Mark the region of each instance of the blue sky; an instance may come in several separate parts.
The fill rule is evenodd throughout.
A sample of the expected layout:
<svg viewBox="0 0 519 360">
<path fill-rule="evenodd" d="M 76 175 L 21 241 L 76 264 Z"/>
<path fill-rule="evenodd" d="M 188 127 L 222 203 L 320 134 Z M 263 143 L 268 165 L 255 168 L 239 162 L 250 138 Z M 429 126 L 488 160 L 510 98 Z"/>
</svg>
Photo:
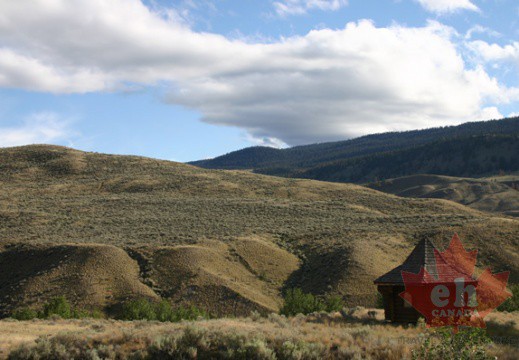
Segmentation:
<svg viewBox="0 0 519 360">
<path fill-rule="evenodd" d="M 519 114 L 519 2 L 511 0 L 347 0 L 208 1 L 204 0 L 0 0 L 0 146 L 47 143 L 71 146 L 83 150 L 122 154 L 134 154 L 178 161 L 187 161 L 211 157 L 252 145 L 285 146 L 345 139 L 370 133 L 433 127 Z"/>
</svg>

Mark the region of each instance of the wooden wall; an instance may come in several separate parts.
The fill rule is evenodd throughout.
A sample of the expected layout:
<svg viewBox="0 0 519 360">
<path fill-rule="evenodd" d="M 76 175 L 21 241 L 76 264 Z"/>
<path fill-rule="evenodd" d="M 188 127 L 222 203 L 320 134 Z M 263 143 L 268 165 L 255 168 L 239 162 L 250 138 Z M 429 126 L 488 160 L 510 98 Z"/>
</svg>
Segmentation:
<svg viewBox="0 0 519 360">
<path fill-rule="evenodd" d="M 378 285 L 378 291 L 383 295 L 385 315 L 386 320 L 397 323 L 416 323 L 421 314 L 412 307 L 405 305 L 405 300 L 398 295 L 405 290 L 405 286 L 395 285 Z"/>
</svg>

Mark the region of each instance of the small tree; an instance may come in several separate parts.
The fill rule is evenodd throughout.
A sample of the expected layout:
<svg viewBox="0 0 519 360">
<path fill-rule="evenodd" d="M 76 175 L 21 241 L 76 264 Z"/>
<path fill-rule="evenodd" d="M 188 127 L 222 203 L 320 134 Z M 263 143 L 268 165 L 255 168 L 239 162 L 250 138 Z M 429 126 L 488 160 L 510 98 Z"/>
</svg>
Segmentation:
<svg viewBox="0 0 519 360">
<path fill-rule="evenodd" d="M 153 305 L 149 300 L 145 299 L 139 299 L 124 303 L 122 310 L 122 319 L 127 320 L 156 320 L 156 312 Z"/>
<path fill-rule="evenodd" d="M 47 318 L 52 315 L 57 315 L 64 319 L 68 319 L 72 317 L 72 312 L 70 304 L 64 296 L 60 296 L 50 300 L 49 302 L 44 305 L 43 312 L 43 318 Z"/>
<path fill-rule="evenodd" d="M 313 295 L 304 293 L 300 288 L 296 288 L 294 289 L 289 289 L 286 294 L 284 300 L 284 304 L 280 311 L 280 313 L 287 316 L 291 316 L 296 315 L 300 313 L 305 315 L 313 312 L 326 310 L 325 304 Z"/>
<path fill-rule="evenodd" d="M 13 318 L 19 320 L 30 320 L 34 319 L 38 317 L 38 313 L 34 310 L 29 308 L 22 308 L 17 310 L 10 316 Z"/>
</svg>

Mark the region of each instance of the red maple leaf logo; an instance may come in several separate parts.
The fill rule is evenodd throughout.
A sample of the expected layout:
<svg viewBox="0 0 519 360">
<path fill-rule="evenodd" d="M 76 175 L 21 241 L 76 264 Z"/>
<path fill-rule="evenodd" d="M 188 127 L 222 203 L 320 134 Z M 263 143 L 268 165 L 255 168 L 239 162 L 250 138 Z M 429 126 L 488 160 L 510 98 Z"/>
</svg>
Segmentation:
<svg viewBox="0 0 519 360">
<path fill-rule="evenodd" d="M 401 273 L 405 286 L 405 291 L 399 295 L 425 317 L 428 326 L 454 326 L 455 331 L 460 326 L 466 326 L 485 327 L 484 317 L 513 295 L 506 288 L 509 272 L 494 274 L 487 268 L 476 280 L 473 276 L 477 257 L 477 250 L 471 251 L 466 251 L 456 233 L 452 239 L 448 248 L 443 253 L 434 249 L 435 270 L 431 270 L 434 275 L 422 267 L 418 274 L 402 271 Z"/>
</svg>

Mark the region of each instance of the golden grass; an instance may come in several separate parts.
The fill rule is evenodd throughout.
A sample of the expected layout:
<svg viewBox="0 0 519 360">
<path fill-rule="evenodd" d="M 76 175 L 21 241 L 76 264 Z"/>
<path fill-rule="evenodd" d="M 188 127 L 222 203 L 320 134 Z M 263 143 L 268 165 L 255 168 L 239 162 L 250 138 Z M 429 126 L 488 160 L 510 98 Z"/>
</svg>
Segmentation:
<svg viewBox="0 0 519 360">
<path fill-rule="evenodd" d="M 480 179 L 464 178 L 425 174 L 421 175 L 413 175 L 399 178 L 391 179 L 380 182 L 368 184 L 371 188 L 385 192 L 405 197 L 424 198 L 435 198 L 453 201 L 470 207 L 477 210 L 498 213 L 511 216 L 519 216 L 519 191 L 511 187 L 512 184 L 519 184 L 519 176 L 511 176 L 495 177 Z"/>
<path fill-rule="evenodd" d="M 276 342 L 289 340 L 320 344 L 327 348 L 353 356 L 395 359 L 410 358 L 411 350 L 417 346 L 419 337 L 427 330 L 419 326 L 397 326 L 385 324 L 381 319 L 384 315 L 378 310 L 357 308 L 349 311 L 347 316 L 339 313 L 310 315 L 287 318 L 277 315 L 271 315 L 267 318 L 221 319 L 179 323 L 163 323 L 139 321 L 127 322 L 108 320 L 35 320 L 26 322 L 8 321 L 0 321 L 0 358 L 4 358 L 13 349 L 23 344 L 32 345 L 36 339 L 43 336 L 50 337 L 66 334 L 79 339 L 97 339 L 102 344 L 107 344 L 114 339 L 124 339 L 128 343 L 145 345 L 171 334 L 177 334 L 189 327 L 195 327 L 206 330 L 210 333 L 227 334 L 240 334 L 247 338 L 259 336 L 271 342 Z M 505 327 L 507 332 L 498 334 L 503 339 L 507 336 L 516 340 L 519 329 L 519 313 L 509 313 L 492 314 L 488 316 L 489 323 Z M 502 358 L 513 358 L 513 347 L 497 344 L 489 346 L 488 351 Z M 367 315 L 368 311 L 377 311 L 376 320 Z M 489 330 L 489 336 L 494 336 L 493 330 Z"/>
</svg>

